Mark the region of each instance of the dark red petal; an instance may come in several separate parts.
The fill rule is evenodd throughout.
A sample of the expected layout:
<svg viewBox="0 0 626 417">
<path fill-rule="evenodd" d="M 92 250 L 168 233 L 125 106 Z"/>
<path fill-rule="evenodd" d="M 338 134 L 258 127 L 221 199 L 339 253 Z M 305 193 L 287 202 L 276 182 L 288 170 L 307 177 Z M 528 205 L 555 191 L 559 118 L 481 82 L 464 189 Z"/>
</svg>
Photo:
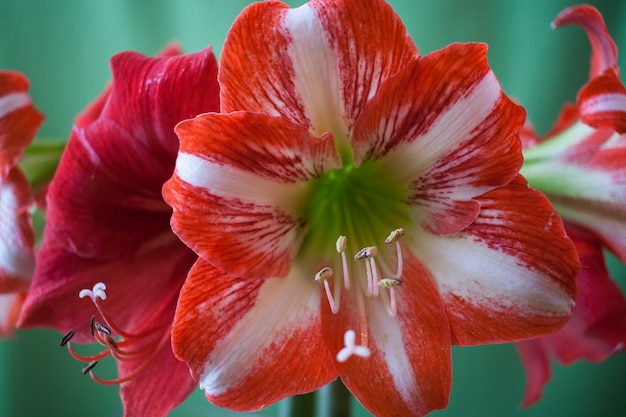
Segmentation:
<svg viewBox="0 0 626 417">
<path fill-rule="evenodd" d="M 537 402 L 541 398 L 545 384 L 550 380 L 552 375 L 549 354 L 549 352 L 545 344 L 546 338 L 537 338 L 516 343 L 517 350 L 527 375 L 527 381 L 522 406 L 527 407 L 532 405 Z"/>
</svg>

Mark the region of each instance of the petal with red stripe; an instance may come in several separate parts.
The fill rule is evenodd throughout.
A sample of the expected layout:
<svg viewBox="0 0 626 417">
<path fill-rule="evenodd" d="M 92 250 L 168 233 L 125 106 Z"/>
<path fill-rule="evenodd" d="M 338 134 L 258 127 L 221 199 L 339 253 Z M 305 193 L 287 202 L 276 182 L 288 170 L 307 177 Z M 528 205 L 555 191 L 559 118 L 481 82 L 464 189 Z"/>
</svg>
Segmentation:
<svg viewBox="0 0 626 417">
<path fill-rule="evenodd" d="M 431 273 L 439 288 L 451 326 L 453 343 L 464 345 L 515 341 L 553 332 L 568 321 L 576 291 L 575 278 L 580 266 L 572 243 L 566 236 L 561 220 L 546 198 L 540 193 L 529 188 L 523 178 L 519 177 L 508 185 L 480 196 L 481 211 L 475 222 L 456 236 L 442 237 L 421 233 L 408 244 Z"/>
<path fill-rule="evenodd" d="M 329 131 L 342 141 L 365 104 L 376 92 L 379 86 L 418 53 L 399 18 L 385 2 L 378 0 L 353 0 L 349 1 L 315 0 L 293 10 L 279 2 L 267 2 L 254 4 L 243 11 L 229 32 L 221 59 L 220 80 L 222 87 L 222 111 L 249 110 L 283 116 L 320 134 Z"/>
<path fill-rule="evenodd" d="M 486 46 L 481 44 L 456 44 L 417 59 L 405 67 L 402 72 L 382 86 L 378 95 L 371 100 L 357 122 L 353 142 L 356 164 L 374 161 L 399 183 L 410 184 L 409 203 L 415 207 L 413 221 L 432 233 L 444 235 L 456 233 L 472 222 L 478 214 L 480 206 L 473 198 L 508 182 L 515 177 L 522 163 L 521 148 L 517 133 L 523 124 L 525 116 L 522 108 L 512 103 L 503 93 L 486 60 Z"/>
<path fill-rule="evenodd" d="M 363 297 L 363 292 L 347 292 L 337 315 L 331 313 L 327 307 L 323 309 L 324 333 L 332 353 L 336 355 L 344 346 L 344 334 L 348 329 L 356 332 L 356 344 L 368 347 L 372 353 L 367 359 L 354 355 L 337 365 L 341 378 L 348 388 L 374 416 L 423 416 L 435 409 L 446 408 L 451 385 L 451 368 L 450 331 L 444 307 L 431 277 L 422 264 L 410 253 L 406 253 L 402 285 L 394 287 L 397 305 L 397 314 L 394 318 L 388 313 L 389 289 L 380 288 L 381 294 L 377 297 Z"/>
<path fill-rule="evenodd" d="M 172 224 L 174 231 L 197 253 L 217 266 L 239 276 L 250 277 L 284 276 L 288 271 L 306 226 L 302 204 L 309 190 L 307 182 L 338 166 L 339 160 L 331 135 L 323 135 L 320 139 L 310 135 L 307 130 L 284 119 L 257 113 L 238 112 L 227 115 L 206 114 L 178 125 L 177 132 L 182 141 L 174 175 L 163 190 L 166 200 L 174 209 Z"/>
<path fill-rule="evenodd" d="M 209 401 L 216 405 L 239 411 L 251 411 L 261 409 L 285 397 L 312 391 L 328 383 L 338 375 L 322 335 L 320 305 L 322 301 L 319 286 L 295 266 L 285 278 L 259 279 L 245 279 L 221 272 L 200 258 L 190 272 L 180 296 L 172 336 L 175 355 L 189 364 L 192 374 L 199 382 Z"/>
</svg>

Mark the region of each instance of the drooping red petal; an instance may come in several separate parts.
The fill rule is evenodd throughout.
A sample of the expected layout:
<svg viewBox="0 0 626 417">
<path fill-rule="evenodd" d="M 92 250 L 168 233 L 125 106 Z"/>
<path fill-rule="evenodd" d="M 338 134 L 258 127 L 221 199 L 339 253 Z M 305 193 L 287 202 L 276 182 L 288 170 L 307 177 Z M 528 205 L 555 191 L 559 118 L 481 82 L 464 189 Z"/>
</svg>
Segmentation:
<svg viewBox="0 0 626 417">
<path fill-rule="evenodd" d="M 589 233 L 576 228 L 568 227 L 568 231 L 576 246 L 582 266 L 577 278 L 578 292 L 571 320 L 560 331 L 548 337 L 557 358 L 562 364 L 570 364 L 575 361 L 584 358 L 594 362 L 599 362 L 626 346 L 626 300 L 620 289 L 611 279 L 604 261 L 601 241 Z"/>
<path fill-rule="evenodd" d="M 369 347 L 371 354 L 369 358 L 353 356 L 343 363 L 336 362 L 342 380 L 363 406 L 376 416 L 423 416 L 435 409 L 446 408 L 451 385 L 451 369 L 450 332 L 445 311 L 438 292 L 429 274 L 415 257 L 407 252 L 401 286 L 394 287 L 397 297 L 397 316 L 392 318 L 387 311 L 389 300 L 387 290 L 381 289 L 382 294 L 375 298 L 358 299 L 363 293 L 346 292 L 337 315 L 331 313 L 326 300 L 322 300 L 324 334 L 332 354 L 336 355 L 344 346 L 344 335 L 347 330 L 355 330 L 357 337 L 355 343 Z"/>
<path fill-rule="evenodd" d="M 16 291 L 25 291 L 28 287 L 33 274 L 35 259 L 33 251 L 35 240 L 30 211 L 33 205 L 34 201 L 28 180 L 18 168 L 13 168 L 5 177 L 0 179 L 0 293 L 8 293 Z"/>
<path fill-rule="evenodd" d="M 374 161 L 399 182 L 410 184 L 409 203 L 416 207 L 414 221 L 430 232 L 442 235 L 453 234 L 463 229 L 475 219 L 481 207 L 473 198 L 510 181 L 515 177 L 522 163 L 521 148 L 516 131 L 523 125 L 525 117 L 523 109 L 510 101 L 503 93 L 487 62 L 485 44 L 455 44 L 416 60 L 406 66 L 398 75 L 381 86 L 379 93 L 368 104 L 356 124 L 353 145 L 357 164 Z"/>
<path fill-rule="evenodd" d="M 617 47 L 607 31 L 603 18 L 599 11 L 592 6 L 584 5 L 580 5 L 567 8 L 560 12 L 552 23 L 552 28 L 557 28 L 561 26 L 570 24 L 582 27 L 586 32 L 592 47 L 590 78 L 598 77 L 608 69 L 617 70 Z"/>
<path fill-rule="evenodd" d="M 328 170 L 337 167 L 339 162 L 332 136 L 324 134 L 320 139 L 310 135 L 307 130 L 284 119 L 257 113 L 239 112 L 228 115 L 206 114 L 180 124 L 177 128 L 181 141 L 181 149 L 177 160 L 175 174 L 165 186 L 163 192 L 167 202 L 174 208 L 172 228 L 194 251 L 220 268 L 243 277 L 283 276 L 288 272 L 296 250 L 303 236 L 304 224 L 302 207 L 307 191 L 306 181 L 320 176 Z"/>
<path fill-rule="evenodd" d="M 522 406 L 527 407 L 537 402 L 541 398 L 545 384 L 550 380 L 552 374 L 551 370 L 549 352 L 545 343 L 546 337 L 522 341 L 516 344 L 516 347 L 527 375 L 527 381 Z"/>
<path fill-rule="evenodd" d="M 584 359 L 594 362 L 603 361 L 609 356 L 623 349 L 626 344 L 626 301 L 620 289 L 610 278 L 604 260 L 601 241 L 590 232 L 566 223 L 568 233 L 575 243 L 582 267 L 577 277 L 578 293 L 576 297 L 576 304 L 572 310 L 572 317 L 563 328 L 552 334 L 541 338 L 518 343 L 518 350 L 527 374 L 527 384 L 523 406 L 530 406 L 540 399 L 545 385 L 551 379 L 550 356 L 554 356 L 560 364 L 568 365 L 578 360 Z"/>
<path fill-rule="evenodd" d="M 243 11 L 229 32 L 221 58 L 220 82 L 222 86 L 222 112 L 248 110 L 283 116 L 319 134 L 330 131 L 336 134 L 338 139 L 349 131 L 357 115 L 383 82 L 395 73 L 410 59 L 417 55 L 417 49 L 408 36 L 400 19 L 385 2 L 378 0 L 315 0 L 295 9 L 289 9 L 285 4 L 277 2 L 255 3 Z"/>
<path fill-rule="evenodd" d="M 199 382 L 209 401 L 216 405 L 238 411 L 252 411 L 266 407 L 285 397 L 312 391 L 328 383 L 338 375 L 322 336 L 320 307 L 321 293 L 316 283 L 296 268 L 285 278 L 264 280 L 246 279 L 223 273 L 200 258 L 190 272 L 180 296 L 172 335 L 174 350 L 177 356 L 189 364 L 192 374 Z"/>
<path fill-rule="evenodd" d="M 463 345 L 515 341 L 556 331 L 568 320 L 576 291 L 575 278 L 580 266 L 573 244 L 567 239 L 561 220 L 554 209 L 542 194 L 529 188 L 523 178 L 519 177 L 508 185 L 490 192 L 478 198 L 481 205 L 481 213 L 474 223 L 458 235 L 447 237 L 439 237 L 423 234 L 415 238 L 410 245 L 436 281 L 444 302 L 452 331 L 453 343 Z"/>
<path fill-rule="evenodd" d="M 0 71 L 0 178 L 4 177 L 17 163 L 24 150 L 32 141 L 37 130 L 45 117 L 34 108 L 28 91 L 29 82 L 23 74 L 11 71 Z"/>
</svg>

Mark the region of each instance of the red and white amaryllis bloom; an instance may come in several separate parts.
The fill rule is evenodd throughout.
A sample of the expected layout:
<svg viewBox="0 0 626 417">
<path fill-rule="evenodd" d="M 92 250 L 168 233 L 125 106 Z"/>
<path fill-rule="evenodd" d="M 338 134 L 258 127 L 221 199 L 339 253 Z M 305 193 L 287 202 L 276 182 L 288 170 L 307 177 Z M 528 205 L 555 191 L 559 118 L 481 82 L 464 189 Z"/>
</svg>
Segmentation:
<svg viewBox="0 0 626 417">
<path fill-rule="evenodd" d="M 550 358 L 552 354 L 561 364 L 569 364 L 583 358 L 597 363 L 626 347 L 626 300 L 619 288 L 611 279 L 604 260 L 603 248 L 607 248 L 622 261 L 626 263 L 626 89 L 620 80 L 617 64 L 617 49 L 607 30 L 600 12 L 589 6 L 579 6 L 564 10 L 553 22 L 554 27 L 570 24 L 578 25 L 586 30 L 592 45 L 590 81 L 579 91 L 576 106 L 566 106 L 552 131 L 540 139 L 530 132 L 526 137 L 525 162 L 522 171 L 532 186 L 546 194 L 565 221 L 567 231 L 575 243 L 582 266 L 577 281 L 579 291 L 570 321 L 561 330 L 550 336 L 521 343 L 517 346 L 529 375 L 524 404 L 529 406 L 540 398 L 544 385 L 550 378 Z"/>
<path fill-rule="evenodd" d="M 28 92 L 29 82 L 23 74 L 11 71 L 0 71 L 0 336 L 4 336 L 12 333 L 24 295 L 30 284 L 34 269 L 34 254 L 33 249 L 35 239 L 31 219 L 31 209 L 34 203 L 32 192 L 28 181 L 20 169 L 16 166 L 24 150 L 32 141 L 44 118 L 34 107 Z"/>
<path fill-rule="evenodd" d="M 217 62 L 210 48 L 193 54 L 177 55 L 177 48 L 168 48 L 160 57 L 154 58 L 131 52 L 120 53 L 111 59 L 113 81 L 110 87 L 78 118 L 48 192 L 46 223 L 42 244 L 38 252 L 34 279 L 18 324 L 22 327 L 47 326 L 68 334 L 63 340 L 72 355 L 87 363 L 84 369 L 98 382 L 119 383 L 126 416 L 163 416 L 185 399 L 196 386 L 185 364 L 175 358 L 171 350 L 170 334 L 178 294 L 189 269 L 197 257 L 172 232 L 170 226 L 171 208 L 162 200 L 161 187 L 173 172 L 178 146 L 174 128 L 178 122 L 203 112 L 219 110 L 219 88 L 217 82 Z M 109 381 L 98 379 L 94 361 L 113 356 L 118 362 L 119 378 Z M 100 342 L 104 347 L 101 353 L 89 356 L 80 355 L 74 346 L 75 342 Z"/>
<path fill-rule="evenodd" d="M 338 377 L 370 412 L 379 416 L 422 415 L 447 405 L 451 381 L 451 346 L 511 341 L 549 333 L 563 325 L 570 315 L 578 265 L 575 252 L 552 205 L 517 174 L 522 162 L 519 134 L 525 112 L 506 97 L 487 62 L 485 44 L 456 44 L 421 57 L 399 18 L 385 2 L 368 0 L 315 0 L 293 10 L 281 2 L 259 2 L 246 8 L 232 25 L 223 50 L 219 75 L 222 113 L 209 113 L 179 124 L 176 129 L 181 142 L 174 175 L 164 186 L 165 199 L 174 209 L 172 228 L 199 256 L 181 291 L 172 335 L 175 354 L 188 363 L 211 403 L 241 411 L 260 409 L 284 397 L 314 390 Z"/>
</svg>

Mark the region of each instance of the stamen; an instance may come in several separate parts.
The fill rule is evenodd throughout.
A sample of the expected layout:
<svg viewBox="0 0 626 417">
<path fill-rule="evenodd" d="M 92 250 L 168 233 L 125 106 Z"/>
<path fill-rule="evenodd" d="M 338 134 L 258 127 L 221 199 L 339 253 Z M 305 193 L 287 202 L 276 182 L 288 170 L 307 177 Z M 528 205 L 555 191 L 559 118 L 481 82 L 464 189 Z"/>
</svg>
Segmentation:
<svg viewBox="0 0 626 417">
<path fill-rule="evenodd" d="M 403 263 L 401 247 L 399 241 L 405 234 L 405 230 L 401 228 L 393 230 L 385 240 L 385 243 L 388 244 L 395 243 L 396 247 L 397 257 L 397 270 L 395 278 L 400 279 L 402 275 L 403 269 Z"/>
<path fill-rule="evenodd" d="M 389 289 L 390 305 L 388 309 L 388 313 L 389 313 L 391 317 L 395 317 L 397 313 L 397 304 L 395 291 L 394 287 L 401 285 L 401 281 L 399 279 L 391 277 L 393 278 L 386 278 L 382 279 L 378 282 L 378 286 Z"/>
<path fill-rule="evenodd" d="M 331 311 L 335 315 L 338 311 L 328 280 L 330 278 L 334 275 L 334 271 L 330 267 L 325 267 L 318 271 L 315 275 L 315 282 L 323 282 L 325 289 L 326 295 L 328 299 Z"/>
<path fill-rule="evenodd" d="M 399 279 L 395 278 L 391 277 L 393 278 L 385 278 L 378 281 L 378 285 L 381 287 L 389 289 L 390 288 L 401 285 L 401 281 Z"/>
<path fill-rule="evenodd" d="M 89 372 L 97 365 L 98 361 L 94 361 L 96 360 L 89 362 L 88 364 L 83 367 L 81 371 L 83 375 L 87 374 Z"/>
<path fill-rule="evenodd" d="M 64 347 L 73 337 L 75 333 L 73 330 L 71 330 L 66 334 L 65 334 L 61 340 L 60 345 L 62 347 Z"/>
<path fill-rule="evenodd" d="M 355 344 L 356 337 L 356 333 L 352 330 L 347 330 L 344 335 L 344 347 L 338 352 L 336 357 L 337 361 L 342 363 L 346 361 L 353 355 L 355 355 L 363 358 L 367 358 L 370 356 L 371 352 L 368 347 Z"/>
<path fill-rule="evenodd" d="M 157 326 L 137 334 L 123 331 L 112 319 L 101 303 L 107 298 L 106 291 L 106 284 L 99 282 L 90 289 L 84 289 L 79 292 L 79 298 L 89 297 L 104 322 L 97 322 L 95 314 L 91 318 L 89 324 L 89 332 L 96 342 L 106 347 L 103 351 L 89 356 L 81 355 L 75 351 L 70 342 L 74 335 L 74 331 L 68 332 L 61 340 L 61 346 L 66 346 L 71 356 L 80 361 L 88 363 L 82 369 L 83 374 L 89 373 L 91 378 L 96 382 L 107 385 L 119 384 L 131 379 L 148 366 L 156 356 L 160 350 L 169 340 L 169 333 L 163 331 Z M 119 361 L 137 361 L 137 365 L 132 372 L 123 377 L 110 380 L 105 380 L 98 377 L 92 371 L 98 360 L 111 356 Z"/>
<path fill-rule="evenodd" d="M 373 257 L 377 255 L 378 250 L 376 246 L 369 246 L 371 247 L 366 247 L 357 252 L 354 257 L 355 260 L 360 260 L 369 258 Z"/>
<path fill-rule="evenodd" d="M 355 260 L 366 260 L 367 284 L 368 282 L 366 295 L 369 296 L 373 295 L 376 296 L 378 295 L 378 291 L 376 287 L 377 278 L 377 274 L 376 265 L 374 259 L 378 252 L 377 246 L 369 246 L 371 247 L 366 247 L 357 252 L 354 257 Z"/>
<path fill-rule="evenodd" d="M 405 230 L 401 228 L 400 228 L 393 230 L 385 240 L 385 244 L 396 243 L 402 237 L 405 235 Z"/>
<path fill-rule="evenodd" d="M 350 283 L 349 274 L 346 255 L 345 253 L 347 242 L 346 236 L 341 236 L 337 239 L 336 246 L 337 252 L 341 254 L 343 270 L 344 286 L 346 290 L 350 290 Z"/>
</svg>

